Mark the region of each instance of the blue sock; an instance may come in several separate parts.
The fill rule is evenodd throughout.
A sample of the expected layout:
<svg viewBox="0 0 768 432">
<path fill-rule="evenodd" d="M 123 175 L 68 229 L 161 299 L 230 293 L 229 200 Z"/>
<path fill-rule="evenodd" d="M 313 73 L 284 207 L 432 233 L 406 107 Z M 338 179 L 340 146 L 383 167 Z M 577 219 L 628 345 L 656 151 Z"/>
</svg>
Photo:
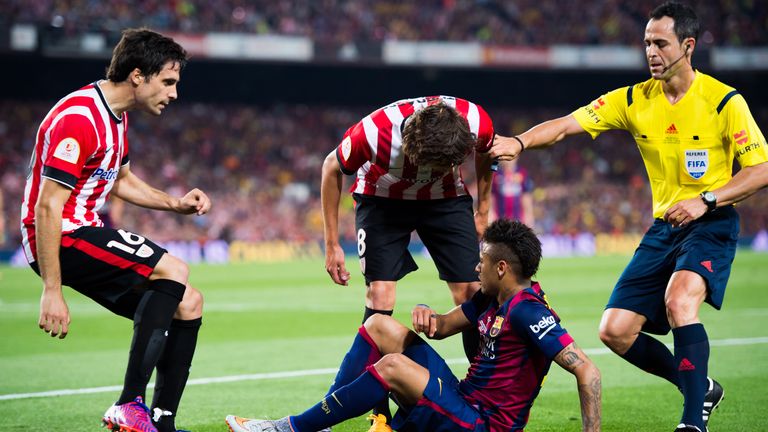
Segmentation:
<svg viewBox="0 0 768 432">
<path fill-rule="evenodd" d="M 334 391 L 320 402 L 300 415 L 288 417 L 295 432 L 308 432 L 317 431 L 363 414 L 369 411 L 382 400 L 387 398 L 389 391 L 389 387 L 383 380 L 373 366 L 369 366 L 365 372 L 352 382 Z"/>
<path fill-rule="evenodd" d="M 698 323 L 672 329 L 674 339 L 675 351 L 675 360 L 679 374 L 680 384 L 684 399 L 684 407 L 681 422 L 689 425 L 698 426 L 703 432 L 705 429 L 702 416 L 702 412 L 705 394 L 707 390 L 707 378 L 709 353 L 710 349 L 707 334 L 702 324 Z"/>
<path fill-rule="evenodd" d="M 326 397 L 338 389 L 350 383 L 360 376 L 365 371 L 366 367 L 375 363 L 381 358 L 381 354 L 370 336 L 364 326 L 361 326 L 349 350 L 345 356 L 340 366 L 334 381 L 326 394 Z"/>
<path fill-rule="evenodd" d="M 647 372 L 658 376 L 665 379 L 680 389 L 680 382 L 674 355 L 665 345 L 658 340 L 644 333 L 640 333 L 633 344 L 622 357 L 629 362 L 639 368 Z"/>
</svg>

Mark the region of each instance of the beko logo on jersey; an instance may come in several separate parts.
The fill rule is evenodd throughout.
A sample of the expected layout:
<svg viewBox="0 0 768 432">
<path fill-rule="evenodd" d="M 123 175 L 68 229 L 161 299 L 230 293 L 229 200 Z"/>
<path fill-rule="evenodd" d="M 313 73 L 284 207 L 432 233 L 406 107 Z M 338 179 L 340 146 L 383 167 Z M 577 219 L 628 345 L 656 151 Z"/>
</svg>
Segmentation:
<svg viewBox="0 0 768 432">
<path fill-rule="evenodd" d="M 118 173 L 118 170 L 114 169 L 104 170 L 102 168 L 98 168 L 92 175 L 91 178 L 93 178 L 97 177 L 101 180 L 112 180 L 116 178 Z"/>
<path fill-rule="evenodd" d="M 540 331 L 552 326 L 555 324 L 555 320 L 554 316 L 546 316 L 541 318 L 541 320 L 537 324 L 529 325 L 530 330 L 535 333 L 539 333 Z"/>
</svg>

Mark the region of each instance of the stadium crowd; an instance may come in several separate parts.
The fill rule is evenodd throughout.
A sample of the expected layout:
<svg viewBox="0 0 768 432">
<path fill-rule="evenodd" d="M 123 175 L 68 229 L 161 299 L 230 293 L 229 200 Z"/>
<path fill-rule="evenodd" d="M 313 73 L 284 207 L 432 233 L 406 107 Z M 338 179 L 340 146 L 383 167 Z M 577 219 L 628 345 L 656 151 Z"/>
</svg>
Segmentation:
<svg viewBox="0 0 768 432">
<path fill-rule="evenodd" d="M 153 0 L 116 0 L 107 2 L 96 0 L 4 0 L 2 5 L 6 22 L 40 23 L 67 36 L 89 31 L 118 34 L 125 27 L 147 26 L 156 30 L 192 33 L 225 32 L 307 36 L 321 43 L 346 43 L 351 41 L 416 40 L 477 41 L 493 44 L 544 46 L 554 44 L 607 44 L 638 45 L 647 20 L 647 12 L 657 4 L 656 0 L 590 2 L 589 7 L 577 0 L 519 0 L 514 2 L 494 0 L 425 0 L 417 2 L 404 2 L 393 0 L 255 0 L 177 0 L 168 2 Z M 700 40 L 705 45 L 754 46 L 768 43 L 768 2 L 747 0 L 717 0 L 696 4 L 705 32 Z"/>
<path fill-rule="evenodd" d="M 268 109 L 242 105 L 216 105 L 179 102 L 159 123 L 143 113 L 132 114 L 129 140 L 131 154 L 141 154 L 131 166 L 134 172 L 161 188 L 179 194 L 191 187 L 200 187 L 212 197 L 215 206 L 208 215 L 198 218 L 188 218 L 169 213 L 152 212 L 125 205 L 120 226 L 140 232 L 158 241 L 219 239 L 257 242 L 275 240 L 320 242 L 322 238 L 322 220 L 319 195 L 320 169 L 324 156 L 337 144 L 347 128 L 375 107 L 325 107 L 297 105 L 274 106 Z M 537 232 L 550 234 L 603 233 L 642 233 L 651 223 L 651 198 L 644 167 L 631 137 L 620 131 L 602 134 L 594 143 L 585 135 L 569 139 L 568 143 L 542 152 L 525 152 L 520 163 L 527 167 L 535 185 L 534 204 Z M 4 194 L 5 230 L 5 248 L 19 243 L 19 208 L 36 126 L 51 104 L 4 101 L 0 103 L 0 137 L 4 150 L 0 155 L 0 185 Z M 552 109 L 533 112 L 487 107 L 499 132 L 519 132 L 544 119 L 564 114 L 566 110 Z M 756 197 L 739 206 L 742 217 L 742 236 L 751 236 L 768 226 L 768 199 Z M 352 200 L 344 193 L 340 225 L 343 237 L 350 242 L 355 240 Z M 762 109 L 754 113 L 759 125 L 768 125 L 768 110 Z M 465 180 L 471 184 L 473 169 L 465 169 Z"/>
</svg>

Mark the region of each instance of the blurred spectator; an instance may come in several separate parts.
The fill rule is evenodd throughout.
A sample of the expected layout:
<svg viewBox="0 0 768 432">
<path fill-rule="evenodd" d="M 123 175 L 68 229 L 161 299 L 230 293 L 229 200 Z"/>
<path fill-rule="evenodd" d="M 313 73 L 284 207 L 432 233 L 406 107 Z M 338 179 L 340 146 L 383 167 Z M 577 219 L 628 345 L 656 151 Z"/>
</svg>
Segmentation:
<svg viewBox="0 0 768 432">
<path fill-rule="evenodd" d="M 401 40 L 477 41 L 493 44 L 543 46 L 557 44 L 607 44 L 640 45 L 648 11 L 658 4 L 660 0 L 606 0 L 590 2 L 588 6 L 578 0 L 424 0 L 417 2 L 402 2 L 398 0 L 215 0 L 180 0 L 165 2 L 154 0 L 40 0 L 33 2 L 22 0 L 3 0 L 4 17 L 11 22 L 34 22 L 48 26 L 51 35 L 71 36 L 85 31 L 115 33 L 126 27 L 147 26 L 155 30 L 191 33 L 224 32 L 307 36 L 320 43 L 344 44 L 350 42 Z M 696 4 L 696 10 L 702 22 L 703 33 L 700 42 L 704 46 L 714 45 L 745 46 L 765 45 L 768 40 L 768 2 L 751 0 L 715 0 Z"/>
<path fill-rule="evenodd" d="M 320 168 L 327 150 L 337 145 L 347 126 L 376 107 L 334 107 L 295 105 L 279 105 L 267 109 L 242 105 L 185 104 L 181 100 L 162 122 L 151 122 L 149 116 L 139 113 L 131 116 L 130 152 L 143 155 L 130 168 L 140 176 L 151 179 L 161 189 L 199 187 L 207 191 L 214 202 L 213 210 L 203 218 L 185 218 L 169 213 L 147 211 L 128 205 L 123 209 L 121 225 L 159 241 L 220 239 L 255 241 L 283 240 L 322 242 L 322 219 L 319 200 Z M 575 136 L 562 146 L 556 146 L 545 152 L 526 151 L 520 160 L 536 187 L 533 191 L 535 226 L 539 233 L 573 234 L 582 232 L 603 233 L 644 233 L 650 218 L 650 193 L 643 164 L 631 136 L 615 131 L 602 134 L 594 143 L 588 136 Z M 50 104 L 0 100 L 0 140 L 4 148 L 0 155 L 0 187 L 4 196 L 6 227 L 6 248 L 19 245 L 19 211 L 36 125 L 45 114 Z M 530 111 L 506 110 L 494 107 L 494 123 L 500 131 L 525 130 L 534 124 L 568 111 L 561 109 Z M 768 200 L 757 197 L 738 206 L 742 219 L 742 237 L 749 237 L 768 227 Z M 340 212 L 341 237 L 355 242 L 353 203 L 345 193 Z M 768 125 L 768 110 L 757 108 L 753 114 L 760 125 Z M 464 169 L 465 181 L 471 184 L 474 169 Z"/>
</svg>

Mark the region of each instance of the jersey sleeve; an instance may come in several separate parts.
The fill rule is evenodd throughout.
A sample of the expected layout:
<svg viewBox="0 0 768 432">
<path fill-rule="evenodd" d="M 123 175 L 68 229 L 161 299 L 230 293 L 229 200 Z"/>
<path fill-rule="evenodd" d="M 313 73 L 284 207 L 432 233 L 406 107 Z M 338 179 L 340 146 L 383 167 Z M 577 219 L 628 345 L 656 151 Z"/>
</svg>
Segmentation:
<svg viewBox="0 0 768 432">
<path fill-rule="evenodd" d="M 610 92 L 600 97 L 588 104 L 576 110 L 572 114 L 585 131 L 591 135 L 593 139 L 603 132 L 614 129 L 628 129 L 627 113 L 626 113 L 631 95 L 632 87 L 624 87 Z"/>
<path fill-rule="evenodd" d="M 50 138 L 47 152 L 44 156 L 42 176 L 58 182 L 72 188 L 76 185 L 85 164 L 97 147 L 97 137 L 93 124 L 84 116 L 76 114 L 69 114 L 60 119 L 50 130 Z"/>
<path fill-rule="evenodd" d="M 479 113 L 479 127 L 477 139 L 477 143 L 475 149 L 478 153 L 487 153 L 490 149 L 493 143 L 494 131 L 493 123 L 490 117 L 484 109 L 480 105 L 476 105 Z"/>
<path fill-rule="evenodd" d="M 564 328 L 560 326 L 559 320 L 545 304 L 535 301 L 523 301 L 510 311 L 509 317 L 511 324 L 515 331 L 527 338 L 531 343 L 541 349 L 548 359 L 553 359 L 564 348 L 574 341 L 573 339 Z"/>
<path fill-rule="evenodd" d="M 471 323 L 475 323 L 481 314 L 487 309 L 491 302 L 491 298 L 487 296 L 479 290 L 468 301 L 464 302 L 461 306 L 462 311 L 466 317 Z"/>
<path fill-rule="evenodd" d="M 347 175 L 352 175 L 362 166 L 367 162 L 371 160 L 372 153 L 366 137 L 363 122 L 362 120 L 346 131 L 342 141 L 336 149 L 336 155 L 339 162 L 341 171 Z"/>
<path fill-rule="evenodd" d="M 724 139 L 729 142 L 734 150 L 734 154 L 741 167 L 753 166 L 768 161 L 768 147 L 766 144 L 766 140 L 755 121 L 744 98 L 739 94 L 734 94 L 725 104 L 721 115 L 725 115 L 726 119 L 724 135 Z"/>
</svg>

